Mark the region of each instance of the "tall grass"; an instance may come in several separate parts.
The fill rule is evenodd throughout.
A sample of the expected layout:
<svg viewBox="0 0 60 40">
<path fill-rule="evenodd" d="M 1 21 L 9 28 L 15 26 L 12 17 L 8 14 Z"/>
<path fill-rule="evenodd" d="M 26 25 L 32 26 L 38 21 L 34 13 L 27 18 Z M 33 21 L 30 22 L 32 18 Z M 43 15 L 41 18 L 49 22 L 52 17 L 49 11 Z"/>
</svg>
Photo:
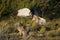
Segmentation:
<svg viewBox="0 0 60 40">
<path fill-rule="evenodd" d="M 29 40 L 55 40 L 56 38 L 52 38 L 52 37 L 57 37 L 57 40 L 59 40 L 60 38 L 58 38 L 58 37 L 60 37 L 60 19 L 54 19 L 54 20 L 50 21 L 47 22 L 47 26 L 45 28 L 41 28 L 42 27 L 36 24 L 31 20 L 32 19 L 27 17 L 25 19 L 24 17 L 15 17 L 15 18 L 11 16 L 9 19 L 3 20 L 0 21 L 0 38 L 1 40 L 20 40 L 20 39 L 23 39 L 20 37 L 18 30 L 16 29 L 15 24 L 16 22 L 22 23 L 25 27 L 28 32 L 30 30 L 30 33 L 32 31 L 32 33 L 31 34 L 34 34 L 34 35 L 32 35 L 29 37 Z M 36 34 L 39 34 L 40 35 L 40 34 L 43 34 L 44 37 L 43 37 L 42 38 Z M 44 38 L 44 37 L 51 37 L 51 38 Z M 39 28 L 39 30 L 36 29 Z M 39 37 L 37 38 L 37 36 Z M 35 31 L 33 32 L 33 31 Z M 34 33 L 34 32 L 36 32 Z M 32 29 L 32 30 L 31 30 Z M 29 36 L 29 35 L 28 35 Z"/>
</svg>

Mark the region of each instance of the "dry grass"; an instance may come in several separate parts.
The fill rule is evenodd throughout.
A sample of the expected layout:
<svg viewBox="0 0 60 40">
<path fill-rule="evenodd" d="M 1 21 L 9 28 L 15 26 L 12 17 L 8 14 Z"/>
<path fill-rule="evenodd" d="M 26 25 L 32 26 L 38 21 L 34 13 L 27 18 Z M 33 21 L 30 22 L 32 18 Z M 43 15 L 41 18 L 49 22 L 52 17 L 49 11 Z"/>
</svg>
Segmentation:
<svg viewBox="0 0 60 40">
<path fill-rule="evenodd" d="M 21 40 L 22 39 L 19 34 L 18 31 L 16 31 L 17 29 L 16 28 L 15 25 L 14 25 L 16 22 L 21 22 L 25 27 L 31 27 L 32 21 L 31 21 L 31 18 L 30 19 L 24 18 L 23 17 L 20 18 L 20 17 L 16 17 L 16 18 L 10 17 L 10 19 L 7 19 L 7 20 L 2 20 L 2 21 L 0 21 L 0 40 Z M 36 34 L 40 33 L 40 31 L 39 32 L 35 31 L 33 33 L 36 32 L 35 34 L 34 34 L 35 36 L 30 36 L 28 40 L 60 40 L 59 36 L 60 37 L 60 19 L 55 19 L 56 20 L 48 21 L 47 26 L 46 26 L 46 29 L 44 27 L 42 31 L 40 27 L 41 33 L 43 31 L 43 33 L 45 37 L 40 37 L 40 36 L 38 36 Z M 36 24 L 33 24 L 32 26 L 34 26 L 33 29 L 34 29 L 34 27 L 35 27 L 35 30 L 38 26 Z M 54 34 L 54 31 L 53 30 L 55 30 L 55 34 Z M 50 34 L 51 36 L 49 36 Z M 26 25 L 29 24 L 29 25 Z M 50 29 L 48 30 L 48 29 Z M 57 34 L 55 35 L 55 34 Z M 36 27 L 35 27 L 36 26 Z M 29 29 L 28 29 L 29 30 Z M 28 35 L 29 36 L 29 35 Z M 52 37 L 53 36 L 53 37 Z"/>
</svg>

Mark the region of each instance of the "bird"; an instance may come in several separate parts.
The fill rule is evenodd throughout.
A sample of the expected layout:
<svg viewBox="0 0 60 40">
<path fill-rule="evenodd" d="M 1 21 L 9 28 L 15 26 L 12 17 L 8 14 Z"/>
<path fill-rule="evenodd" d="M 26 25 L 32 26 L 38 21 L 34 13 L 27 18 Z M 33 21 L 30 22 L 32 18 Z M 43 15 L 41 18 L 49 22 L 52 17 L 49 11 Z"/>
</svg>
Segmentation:
<svg viewBox="0 0 60 40">
<path fill-rule="evenodd" d="M 32 19 L 32 20 L 41 26 L 45 26 L 46 24 L 46 19 L 43 18 L 38 16 L 34 15 Z"/>
<path fill-rule="evenodd" d="M 31 14 L 30 13 L 30 9 L 28 8 L 21 8 L 23 9 L 19 9 L 17 15 L 18 16 L 27 17 L 25 16 L 30 16 Z"/>
</svg>

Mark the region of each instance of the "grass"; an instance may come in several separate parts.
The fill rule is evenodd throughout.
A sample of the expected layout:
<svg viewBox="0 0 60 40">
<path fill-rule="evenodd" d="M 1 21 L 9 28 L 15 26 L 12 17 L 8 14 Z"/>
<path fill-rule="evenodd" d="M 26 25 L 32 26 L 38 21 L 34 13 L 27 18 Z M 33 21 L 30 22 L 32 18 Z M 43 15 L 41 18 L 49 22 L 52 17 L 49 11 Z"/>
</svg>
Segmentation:
<svg viewBox="0 0 60 40">
<path fill-rule="evenodd" d="M 40 28 L 39 31 L 36 31 L 37 28 L 39 28 L 39 26 L 36 24 L 35 23 L 32 23 L 32 21 L 31 18 L 16 17 L 15 18 L 11 16 L 9 19 L 2 20 L 0 21 L 0 38 L 1 40 L 20 40 L 20 39 L 23 39 L 20 37 L 19 33 L 16 28 L 15 25 L 14 25 L 16 22 L 19 22 L 22 23 L 26 28 L 29 27 L 29 29 L 26 30 L 29 30 L 31 26 L 34 31 L 34 32 L 31 33 L 31 34 L 34 34 L 34 36 L 32 35 L 29 38 L 28 40 L 60 40 L 59 36 L 60 37 L 60 19 L 55 19 L 51 21 L 49 20 L 49 21 L 47 20 L 48 22 L 47 22 L 47 26 L 44 28 Z M 43 37 L 37 36 L 37 34 L 40 34 L 41 33 L 43 34 Z M 28 23 L 29 25 L 27 25 Z M 34 32 L 35 32 L 35 33 Z M 29 36 L 29 35 L 28 36 Z"/>
</svg>

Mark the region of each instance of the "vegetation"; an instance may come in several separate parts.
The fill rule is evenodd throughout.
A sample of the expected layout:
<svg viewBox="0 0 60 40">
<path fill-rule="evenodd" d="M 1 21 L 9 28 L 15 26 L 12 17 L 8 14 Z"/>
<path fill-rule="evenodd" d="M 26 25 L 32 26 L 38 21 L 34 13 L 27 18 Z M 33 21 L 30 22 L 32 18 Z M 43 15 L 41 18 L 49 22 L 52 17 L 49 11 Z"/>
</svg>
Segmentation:
<svg viewBox="0 0 60 40">
<path fill-rule="evenodd" d="M 59 0 L 7 0 L 9 1 L 5 0 L 1 0 L 0 3 L 0 11 L 1 9 L 0 13 L 0 17 L 2 17 L 2 15 L 9 15 L 7 14 L 12 15 L 15 13 L 12 13 L 21 8 L 22 8 L 26 7 L 31 9 L 32 7 L 36 7 L 37 9 L 42 11 L 42 13 L 40 13 L 40 16 L 45 17 L 52 19 L 55 18 L 59 18 L 60 16 L 59 17 L 60 13 L 60 4 L 59 6 L 60 2 Z"/>
<path fill-rule="evenodd" d="M 58 39 L 60 37 L 60 1 L 59 0 L 0 0 L 0 38 L 1 40 L 20 40 L 21 38 L 18 31 L 17 30 L 15 26 L 15 25 L 14 25 L 16 22 L 22 23 L 27 31 L 32 32 L 30 34 L 34 34 L 29 37 L 29 40 L 44 40 L 44 37 L 46 37 L 45 39 L 49 40 L 50 39 L 50 40 L 54 40 L 56 36 L 57 37 L 57 40 L 60 40 Z M 32 21 L 31 19 L 31 17 L 26 17 L 25 19 L 24 17 L 18 17 L 16 15 L 17 14 L 17 11 L 18 9 L 26 7 L 28 8 L 31 9 L 32 7 L 36 7 L 39 10 L 40 14 L 41 17 L 46 18 L 47 21 L 47 24 L 46 27 L 42 27 Z M 42 36 L 38 36 L 38 35 L 43 34 Z M 40 37 L 42 37 L 41 39 Z M 53 37 L 54 39 L 52 39 Z M 40 11 L 40 10 L 42 10 Z M 29 35 L 28 36 L 29 36 Z M 38 38 L 37 38 L 38 37 Z M 40 39 L 39 39 L 40 38 Z"/>
</svg>

